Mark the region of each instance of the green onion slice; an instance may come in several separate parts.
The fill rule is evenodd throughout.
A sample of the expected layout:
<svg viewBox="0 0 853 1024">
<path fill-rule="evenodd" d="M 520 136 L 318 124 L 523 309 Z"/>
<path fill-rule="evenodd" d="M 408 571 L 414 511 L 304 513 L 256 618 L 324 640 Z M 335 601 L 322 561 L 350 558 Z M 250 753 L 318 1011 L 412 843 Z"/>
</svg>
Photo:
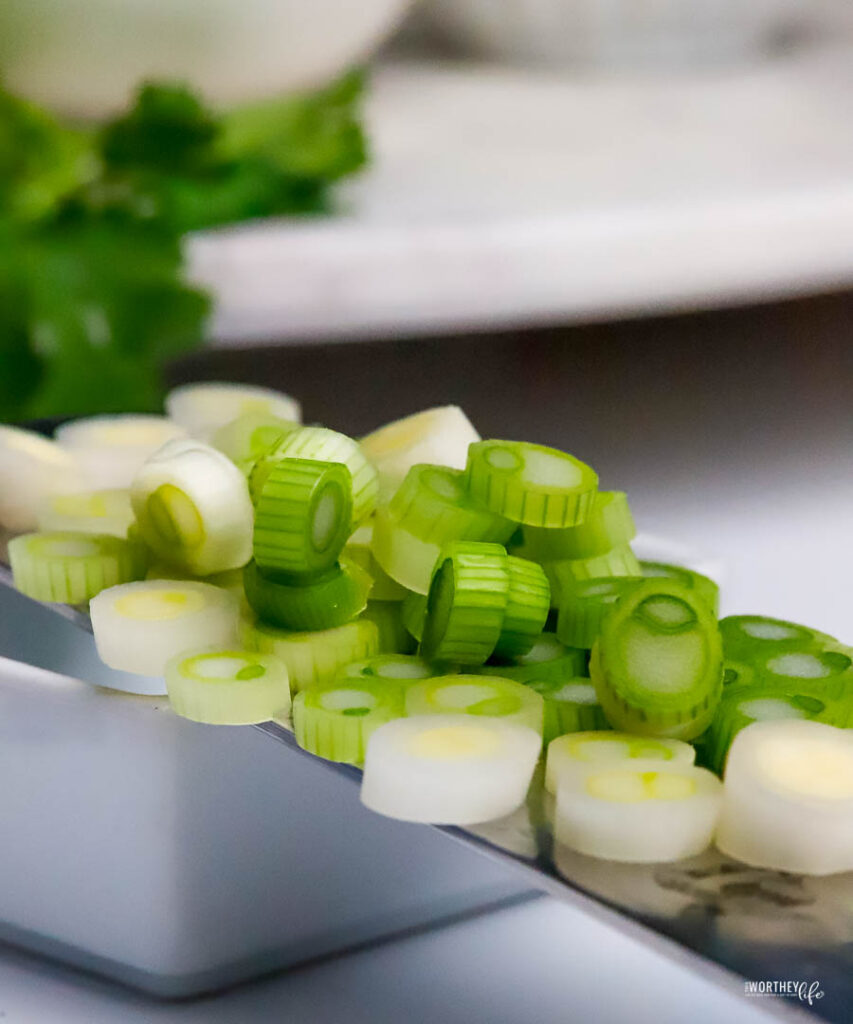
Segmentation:
<svg viewBox="0 0 853 1024">
<path fill-rule="evenodd" d="M 499 641 L 507 608 L 510 581 L 506 553 L 500 545 L 473 542 L 451 544 L 445 548 L 434 573 L 429 593 L 420 649 L 422 656 L 430 661 L 441 661 L 469 665 L 481 665 L 489 658 Z"/>
<path fill-rule="evenodd" d="M 532 680 L 526 684 L 542 696 L 544 703 L 543 743 L 546 747 L 555 737 L 570 733 L 594 730 L 605 730 L 609 728 L 599 703 L 595 689 L 588 677 L 576 677 L 566 681 L 552 679 Z"/>
<path fill-rule="evenodd" d="M 236 467 L 221 452 L 194 440 L 175 440 L 165 445 L 146 462 L 135 478 L 131 490 L 132 505 L 144 542 L 164 561 L 200 577 L 244 566 L 252 554 L 253 511 L 245 479 Z"/>
<path fill-rule="evenodd" d="M 388 424 L 361 439 L 362 450 L 379 472 L 381 494 L 384 500 L 389 500 L 401 484 L 412 466 L 419 464 L 432 464 L 464 470 L 469 445 L 480 440 L 480 436 L 461 409 L 455 405 L 426 410 Z"/>
<path fill-rule="evenodd" d="M 418 641 L 422 639 L 424 623 L 426 615 L 428 596 L 409 592 L 401 604 L 401 612 L 403 624 L 412 637 Z"/>
<path fill-rule="evenodd" d="M 261 619 L 279 627 L 296 631 L 315 631 L 329 629 L 349 622 L 365 609 L 372 582 L 370 576 L 359 566 L 347 560 L 343 560 L 330 570 L 309 580 L 278 575 L 265 575 L 253 561 L 244 568 L 243 582 L 247 601 Z"/>
<path fill-rule="evenodd" d="M 664 578 L 674 580 L 693 590 L 704 599 L 716 616 L 719 612 L 719 587 L 715 581 L 702 574 L 684 567 L 665 563 L 650 561 L 640 561 L 641 575 L 646 578 Z"/>
<path fill-rule="evenodd" d="M 91 622 L 99 655 L 106 664 L 119 670 L 146 676 L 162 676 L 167 661 L 184 651 L 237 643 L 239 607 L 234 595 L 225 589 L 201 582 L 166 580 L 152 580 L 112 587 L 93 598 L 90 605 Z"/>
<path fill-rule="evenodd" d="M 359 765 L 363 763 L 368 740 L 378 726 L 403 716 L 403 703 L 401 690 L 382 681 L 363 678 L 350 678 L 311 687 L 296 694 L 293 705 L 293 722 L 295 737 L 300 746 L 311 753 L 328 760 Z"/>
<path fill-rule="evenodd" d="M 31 530 L 37 526 L 39 508 L 52 494 L 78 491 L 89 486 L 75 457 L 56 443 L 35 432 L 0 424 L 0 526 L 12 532 Z"/>
<path fill-rule="evenodd" d="M 379 654 L 379 638 L 376 625 L 371 621 L 362 618 L 338 627 L 319 631 L 299 632 L 289 631 L 262 622 L 244 623 L 242 634 L 243 645 L 250 649 L 276 654 L 285 664 L 289 673 L 291 688 L 294 693 L 321 683 L 334 681 L 342 668 L 349 663 Z"/>
<path fill-rule="evenodd" d="M 345 435 L 329 429 L 320 427 L 301 427 L 287 434 L 257 461 L 251 473 L 249 481 L 253 500 L 257 502 L 271 468 L 283 459 L 295 459 L 326 463 L 341 463 L 349 470 L 352 481 L 352 522 L 350 532 L 373 513 L 376 507 L 378 492 L 378 477 L 376 469 L 367 459 L 356 442 Z"/>
<path fill-rule="evenodd" d="M 587 651 L 566 646 L 552 633 L 546 633 L 540 635 L 529 652 L 505 664 L 493 662 L 473 671 L 512 679 L 519 682 L 548 679 L 565 682 L 575 677 L 586 675 L 587 665 Z"/>
<path fill-rule="evenodd" d="M 165 666 L 165 679 L 171 706 L 176 714 L 197 722 L 218 725 L 245 725 L 269 721 L 276 717 L 286 717 L 290 708 L 291 698 L 287 669 L 279 659 L 272 655 L 226 648 L 181 652 Z"/>
<path fill-rule="evenodd" d="M 545 784 L 548 791 L 556 794 L 560 780 L 564 775 L 582 773 L 593 765 L 612 767 L 639 762 L 659 762 L 667 764 L 692 765 L 695 759 L 695 749 L 689 744 L 679 740 L 642 737 L 626 733 L 598 729 L 563 735 L 549 743 L 547 751 Z"/>
<path fill-rule="evenodd" d="M 783 620 L 753 615 L 737 615 L 721 619 L 719 625 L 725 654 L 728 659 L 750 663 L 767 655 L 789 651 L 804 650 L 819 646 L 831 640 L 827 635 L 805 626 Z"/>
<path fill-rule="evenodd" d="M 292 458 L 280 460 L 269 467 L 260 490 L 257 494 L 253 539 L 254 558 L 261 570 L 280 572 L 307 577 L 330 569 L 334 566 L 350 532 L 352 509 L 352 481 L 348 468 L 342 464 Z"/>
<path fill-rule="evenodd" d="M 211 441 L 212 446 L 227 456 L 248 477 L 256 461 L 276 445 L 285 435 L 300 427 L 299 422 L 283 419 L 273 414 L 253 412 L 244 414 L 229 422 L 214 432 Z"/>
<path fill-rule="evenodd" d="M 367 605 L 360 618 L 374 623 L 378 632 L 379 642 L 378 650 L 384 653 L 411 654 L 416 650 L 417 643 L 404 624 L 402 613 L 402 602 L 392 601 L 368 600 Z"/>
<path fill-rule="evenodd" d="M 437 674 L 431 665 L 418 656 L 409 656 L 394 654 L 386 654 L 351 663 L 343 668 L 339 679 L 370 679 L 398 689 L 401 693 L 414 682 L 433 677 Z"/>
<path fill-rule="evenodd" d="M 428 592 L 432 574 L 443 545 L 452 541 L 479 541 L 503 544 L 513 532 L 513 524 L 472 503 L 465 491 L 464 474 L 460 471 L 432 465 L 413 466 L 388 507 L 379 509 L 374 523 L 373 554 L 386 573 L 407 589 L 423 594 Z"/>
<path fill-rule="evenodd" d="M 538 562 L 546 562 L 566 560 L 583 560 L 606 554 L 615 548 L 625 549 L 636 535 L 636 527 L 624 492 L 599 491 L 595 494 L 586 518 L 576 526 L 561 529 L 524 526 L 521 542 L 526 552 L 526 556 Z"/>
<path fill-rule="evenodd" d="M 16 587 L 27 596 L 40 601 L 73 604 L 83 604 L 105 589 L 142 578 L 145 572 L 145 564 L 139 547 L 115 536 L 68 532 L 24 534 L 9 541 L 8 554 Z"/>
<path fill-rule="evenodd" d="M 40 532 L 67 531 L 116 536 L 126 539 L 129 528 L 135 521 L 131 506 L 129 489 L 113 489 L 108 490 L 52 495 L 46 496 L 40 504 L 37 517 Z"/>
<path fill-rule="evenodd" d="M 533 526 L 561 528 L 575 526 L 584 520 L 590 510 L 598 482 L 597 476 L 592 469 L 572 456 L 555 449 L 529 443 L 490 440 L 472 444 L 469 449 L 466 475 L 469 492 L 474 500 L 497 514 L 515 522 Z"/>
<path fill-rule="evenodd" d="M 456 714 L 478 716 L 513 721 L 532 729 L 541 736 L 543 728 L 544 699 L 530 687 L 502 677 L 463 674 L 438 677 L 414 684 L 407 688 L 405 698 L 407 715 Z"/>
<path fill-rule="evenodd" d="M 468 825 L 505 817 L 524 804 L 539 753 L 541 737 L 531 729 L 502 719 L 474 718 L 453 714 L 400 719 L 384 724 L 373 733 L 367 746 L 361 795 L 362 803 L 373 811 L 400 820 L 451 825 Z"/>
<path fill-rule="evenodd" d="M 562 642 L 572 647 L 591 648 L 601 631 L 605 617 L 621 599 L 640 584 L 641 579 L 630 577 L 608 577 L 576 581 L 562 588 L 557 627 L 557 635 Z"/>
<path fill-rule="evenodd" d="M 301 421 L 301 408 L 299 402 L 284 393 L 268 388 L 237 383 L 219 382 L 201 382 L 184 385 L 174 389 L 166 396 L 165 405 L 169 416 L 193 435 L 205 440 L 211 437 L 215 431 L 242 416 L 249 414 L 271 416 L 287 421 Z"/>
<path fill-rule="evenodd" d="M 373 525 L 371 521 L 359 527 L 349 538 L 344 548 L 344 555 L 360 565 L 373 578 L 372 599 L 382 601 L 402 601 L 409 592 L 387 574 L 376 559 L 372 551 Z"/>
<path fill-rule="evenodd" d="M 591 657 L 590 672 L 607 719 L 614 728 L 645 735 L 664 736 L 688 740 L 699 736 L 710 723 L 722 689 L 722 650 L 716 618 L 696 592 L 673 580 L 653 579 L 640 584 L 623 597 L 605 619 Z"/>
<path fill-rule="evenodd" d="M 567 560 L 544 563 L 543 567 L 551 585 L 553 606 L 559 608 L 565 591 L 584 581 L 612 577 L 642 578 L 641 564 L 628 546 L 591 558 L 579 560 Z"/>
<path fill-rule="evenodd" d="M 508 555 L 506 562 L 509 578 L 509 588 L 506 609 L 499 639 L 493 653 L 496 658 L 508 659 L 521 656 L 529 652 L 542 632 L 550 611 L 550 588 L 545 574 L 538 564 Z"/>
</svg>

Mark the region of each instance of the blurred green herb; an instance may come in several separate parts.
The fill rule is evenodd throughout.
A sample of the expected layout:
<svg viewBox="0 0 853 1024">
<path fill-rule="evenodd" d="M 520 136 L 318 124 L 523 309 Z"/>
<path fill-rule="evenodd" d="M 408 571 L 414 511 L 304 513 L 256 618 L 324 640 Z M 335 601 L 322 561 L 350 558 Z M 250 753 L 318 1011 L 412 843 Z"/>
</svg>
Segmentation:
<svg viewBox="0 0 853 1024">
<path fill-rule="evenodd" d="M 210 297 L 185 283 L 181 241 L 185 232 L 260 217 L 322 213 L 330 208 L 332 185 L 366 164 L 365 140 L 358 115 L 364 80 L 355 73 L 316 94 L 213 114 L 190 91 L 178 86 L 144 85 L 131 110 L 94 132 L 63 125 L 39 109 L 0 90 L 0 420 L 105 411 L 157 409 L 160 398 L 162 363 L 199 343 L 210 307 Z"/>
</svg>

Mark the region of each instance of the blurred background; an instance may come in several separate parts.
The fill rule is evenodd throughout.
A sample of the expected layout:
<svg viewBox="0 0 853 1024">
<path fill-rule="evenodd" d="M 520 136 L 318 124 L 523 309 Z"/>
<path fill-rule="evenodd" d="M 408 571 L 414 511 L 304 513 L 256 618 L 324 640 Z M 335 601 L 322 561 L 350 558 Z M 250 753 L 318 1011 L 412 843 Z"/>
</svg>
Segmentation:
<svg viewBox="0 0 853 1024">
<path fill-rule="evenodd" d="M 628 488 L 642 525 L 726 553 L 736 580 L 731 600 L 842 631 L 848 619 L 839 561 L 851 569 L 846 525 L 853 481 L 853 342 L 853 7 L 839 0 L 314 0 L 4 0 L 0 16 L 0 420 L 16 422 L 110 411 L 158 410 L 165 386 L 191 378 L 269 383 L 303 398 L 307 417 L 356 434 L 427 404 L 460 402 L 484 434 L 523 437 L 568 448 L 596 465 L 607 485 Z"/>
</svg>

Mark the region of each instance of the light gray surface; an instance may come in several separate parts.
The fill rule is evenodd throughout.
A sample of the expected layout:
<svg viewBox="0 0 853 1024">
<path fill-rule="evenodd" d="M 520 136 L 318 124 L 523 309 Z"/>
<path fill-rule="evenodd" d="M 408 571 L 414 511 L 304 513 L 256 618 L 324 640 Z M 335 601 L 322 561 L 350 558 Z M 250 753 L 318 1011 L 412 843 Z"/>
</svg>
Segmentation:
<svg viewBox="0 0 853 1024">
<path fill-rule="evenodd" d="M 275 1020 L 298 1024 L 561 1024 L 571 1021 L 589 1024 L 667 1024 L 689 1020 L 694 1024 L 761 1024 L 775 1018 L 772 1002 L 729 992 L 663 959 L 642 944 L 571 908 L 545 898 L 534 902 L 340 958 L 238 989 L 215 999 L 179 1004 L 159 1004 L 7 950 L 0 955 L 0 1007 L 4 1024 L 208 1024 L 253 1024 Z"/>
</svg>

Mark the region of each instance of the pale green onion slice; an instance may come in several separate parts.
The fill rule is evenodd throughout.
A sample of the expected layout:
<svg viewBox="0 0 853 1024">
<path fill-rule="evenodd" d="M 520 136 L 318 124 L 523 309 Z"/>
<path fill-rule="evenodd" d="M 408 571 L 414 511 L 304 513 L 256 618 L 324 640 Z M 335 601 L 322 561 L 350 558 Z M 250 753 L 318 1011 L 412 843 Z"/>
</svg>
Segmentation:
<svg viewBox="0 0 853 1024">
<path fill-rule="evenodd" d="M 363 804 L 377 813 L 400 820 L 451 825 L 466 825 L 480 823 L 509 815 L 524 803 L 538 756 L 541 741 L 538 733 L 516 723 L 493 719 L 474 719 L 453 715 L 436 715 L 422 718 L 406 718 L 387 723 L 373 733 L 367 746 L 361 794 Z"/>
<path fill-rule="evenodd" d="M 244 625 L 242 633 L 243 644 L 250 649 L 275 654 L 286 664 L 290 678 L 291 688 L 294 693 L 324 682 L 333 682 L 342 668 L 351 662 L 379 654 L 379 639 L 376 624 L 364 619 L 358 619 L 345 625 L 326 630 L 306 632 L 292 632 L 260 622 Z"/>
<path fill-rule="evenodd" d="M 594 686 L 588 678 L 576 677 L 567 681 L 550 679 L 532 680 L 526 684 L 544 698 L 543 744 L 547 746 L 553 739 L 564 734 L 595 730 L 606 730 L 608 725 L 598 701 Z"/>
<path fill-rule="evenodd" d="M 88 492 L 49 495 L 44 498 L 38 509 L 38 529 L 43 532 L 66 531 L 116 536 L 126 539 L 129 527 L 135 522 L 128 489 L 114 489 Z"/>
<path fill-rule="evenodd" d="M 562 642 L 572 647 L 591 648 L 599 635 L 605 618 L 619 600 L 642 582 L 636 577 L 607 577 L 578 581 L 562 588 L 557 625 L 557 635 Z"/>
<path fill-rule="evenodd" d="M 239 597 L 244 595 L 243 578 L 243 569 L 237 568 L 199 578 L 188 573 L 162 563 L 156 563 L 149 567 L 145 577 L 148 580 L 193 580 L 222 588 L 231 591 Z"/>
<path fill-rule="evenodd" d="M 301 408 L 299 402 L 288 395 L 270 388 L 236 383 L 218 382 L 201 382 L 188 384 L 174 389 L 166 396 L 165 404 L 168 415 L 193 435 L 207 441 L 216 430 L 242 416 L 250 414 L 272 416 L 288 421 L 301 421 Z"/>
<path fill-rule="evenodd" d="M 0 424 L 0 526 L 14 533 L 33 529 L 38 525 L 38 513 L 45 500 L 54 494 L 79 491 L 89 486 L 81 468 L 73 455 L 54 442 L 34 432 Z"/>
<path fill-rule="evenodd" d="M 373 586 L 370 599 L 381 601 L 402 601 L 409 592 L 387 574 L 376 559 L 372 551 L 373 524 L 370 522 L 359 527 L 350 537 L 344 547 L 344 555 L 359 564 L 373 578 Z"/>
<path fill-rule="evenodd" d="M 641 575 L 646 578 L 669 578 L 681 583 L 690 589 L 694 589 L 700 597 L 704 599 L 716 616 L 719 612 L 719 587 L 715 581 L 702 574 L 684 567 L 665 563 L 649 561 L 640 562 Z"/>
<path fill-rule="evenodd" d="M 264 576 L 254 561 L 245 566 L 243 579 L 246 598 L 249 604 L 261 619 L 283 628 L 298 631 L 315 631 L 329 629 L 349 622 L 365 609 L 373 580 L 361 567 L 346 559 L 326 572 L 309 580 L 278 575 Z"/>
<path fill-rule="evenodd" d="M 543 563 L 543 567 L 551 586 L 553 607 L 559 608 L 565 593 L 578 584 L 589 580 L 605 578 L 642 578 L 641 564 L 628 546 L 611 550 L 605 554 L 582 560 L 567 560 Z"/>
<path fill-rule="evenodd" d="M 410 591 L 401 604 L 401 613 L 403 624 L 410 635 L 419 642 L 422 638 L 428 600 L 428 595 L 422 595 Z"/>
<path fill-rule="evenodd" d="M 402 602 L 390 601 L 368 600 L 367 605 L 360 618 L 374 623 L 378 631 L 379 643 L 378 650 L 384 653 L 411 654 L 416 650 L 417 643 L 405 626 L 402 615 Z"/>
<path fill-rule="evenodd" d="M 831 699 L 840 699 L 847 693 L 853 696 L 853 661 L 850 650 L 817 648 L 807 651 L 782 651 L 753 662 L 757 681 L 769 687 L 811 685 Z"/>
<path fill-rule="evenodd" d="M 422 656 L 428 660 L 481 666 L 493 652 L 500 638 L 507 609 L 510 581 L 505 550 L 500 545 L 473 542 L 451 544 L 444 549 L 431 583 L 420 649 Z"/>
<path fill-rule="evenodd" d="M 214 432 L 211 439 L 211 445 L 227 456 L 248 477 L 257 459 L 266 454 L 286 434 L 291 432 L 300 426 L 299 422 L 284 419 L 269 413 L 246 413 L 227 423 Z"/>
<path fill-rule="evenodd" d="M 561 775 L 558 787 L 555 826 L 556 842 L 584 855 L 628 863 L 654 863 L 671 862 L 699 854 L 711 844 L 722 801 L 722 784 L 711 772 L 694 766 L 653 761 L 625 762 L 618 765 L 594 765 L 581 772 Z"/>
<path fill-rule="evenodd" d="M 587 652 L 576 648 L 570 648 L 561 643 L 554 634 L 546 632 L 540 635 L 529 652 L 505 664 L 491 663 L 474 670 L 489 675 L 501 676 L 520 682 L 528 682 L 534 680 L 554 680 L 564 682 L 575 677 L 585 675 L 587 666 Z"/>
<path fill-rule="evenodd" d="M 509 578 L 509 588 L 506 609 L 499 639 L 493 653 L 496 658 L 507 659 L 521 656 L 529 652 L 543 630 L 550 610 L 550 588 L 545 574 L 540 566 L 524 559 L 508 556 L 506 562 Z"/>
<path fill-rule="evenodd" d="M 261 570 L 308 576 L 329 570 L 334 566 L 350 532 L 352 509 L 352 480 L 348 469 L 343 464 L 293 458 L 279 461 L 269 467 L 256 498 L 253 544 L 254 558 Z"/>
<path fill-rule="evenodd" d="M 413 466 L 419 464 L 445 466 L 461 470 L 465 468 L 469 444 L 480 441 L 480 436 L 459 406 L 446 406 L 426 410 L 388 424 L 361 439 L 362 450 L 379 472 L 381 495 L 386 502 L 393 495 Z"/>
<path fill-rule="evenodd" d="M 783 620 L 753 615 L 736 615 L 721 619 L 719 626 L 726 658 L 750 664 L 757 658 L 787 651 L 805 650 L 822 644 L 831 639 L 824 634 L 805 626 Z"/>
<path fill-rule="evenodd" d="M 584 560 L 603 555 L 615 549 L 625 549 L 636 535 L 636 527 L 624 492 L 599 491 L 595 495 L 585 520 L 576 526 L 560 529 L 529 526 L 523 528 L 522 540 L 525 556 L 539 562 L 546 562 L 566 560 Z"/>
<path fill-rule="evenodd" d="M 378 476 L 376 470 L 363 454 L 357 442 L 343 434 L 323 427 L 305 426 L 287 434 L 256 462 L 249 479 L 253 500 L 257 501 L 272 466 L 284 459 L 296 459 L 327 463 L 341 463 L 349 470 L 352 480 L 352 529 L 370 516 L 375 509 L 378 495 Z"/>
<path fill-rule="evenodd" d="M 9 541 L 8 554 L 16 587 L 27 596 L 40 601 L 74 604 L 83 604 L 105 589 L 143 578 L 145 571 L 145 563 L 139 547 L 115 536 L 68 532 L 24 534 Z"/>
<path fill-rule="evenodd" d="M 544 704 L 542 697 L 527 686 L 502 677 L 464 675 L 460 674 L 433 678 L 410 686 L 405 694 L 407 715 L 456 714 L 480 717 L 499 718 L 526 726 L 541 736 L 543 728 Z"/>
<path fill-rule="evenodd" d="M 73 455 L 81 469 L 87 486 L 98 490 L 130 487 L 134 477 L 145 461 L 169 441 L 186 437 L 186 432 L 177 424 L 162 416 L 129 414 L 113 416 L 99 416 L 71 421 L 59 427 L 55 433 L 56 441 Z"/>
<path fill-rule="evenodd" d="M 153 580 L 116 586 L 102 592 L 90 602 L 90 612 L 97 649 L 102 660 L 112 668 L 145 676 L 162 676 L 167 661 L 184 651 L 216 646 L 234 646 L 237 642 L 239 607 L 234 595 L 219 587 L 192 581 Z"/>
<path fill-rule="evenodd" d="M 395 688 L 401 693 L 416 681 L 435 677 L 436 673 L 431 665 L 418 656 L 409 656 L 394 654 L 386 654 L 355 662 L 345 666 L 340 675 L 339 680 L 354 679 L 368 679 L 377 681 L 388 687 Z"/>
<path fill-rule="evenodd" d="M 195 440 L 177 440 L 168 443 L 146 462 L 135 478 L 131 490 L 132 504 L 144 542 L 164 561 L 200 577 L 244 566 L 252 556 L 253 509 L 245 479 L 239 471 L 223 454 Z"/>
<path fill-rule="evenodd" d="M 695 749 L 689 744 L 679 740 L 642 737 L 622 732 L 595 730 L 560 736 L 549 743 L 547 750 L 545 785 L 549 792 L 556 794 L 560 780 L 564 775 L 582 773 L 592 765 L 609 768 L 629 766 L 637 762 L 659 762 L 684 766 L 693 765 L 695 758 Z"/>
<path fill-rule="evenodd" d="M 589 670 L 607 719 L 614 728 L 645 735 L 662 736 L 690 740 L 700 735 L 710 724 L 722 690 L 722 649 L 716 619 L 704 600 L 693 591 L 672 580 L 656 579 L 644 581 L 621 599 L 606 618 L 592 653 Z"/>
<path fill-rule="evenodd" d="M 572 456 L 552 448 L 528 443 L 488 440 L 470 445 L 466 471 L 467 486 L 472 499 L 500 515 L 515 522 L 533 526 L 562 528 L 576 525 L 583 521 L 590 510 L 598 482 L 597 476 L 592 469 Z"/>
<path fill-rule="evenodd" d="M 388 507 L 379 508 L 375 519 L 372 546 L 375 557 L 386 573 L 407 589 L 422 594 L 428 593 L 432 574 L 443 545 L 453 541 L 477 541 L 503 544 L 513 532 L 513 523 L 473 504 L 465 492 L 464 475 L 461 471 L 430 465 L 417 465 L 411 469 Z"/>
<path fill-rule="evenodd" d="M 726 765 L 723 806 L 716 839 L 718 847 L 729 856 L 753 866 L 797 874 L 824 875 L 853 870 L 853 731 L 811 721 L 764 721 L 753 724 L 739 733 L 732 745 Z"/>
<path fill-rule="evenodd" d="M 227 648 L 215 648 L 184 652 L 171 659 L 165 668 L 165 679 L 171 706 L 176 714 L 197 722 L 218 725 L 244 725 L 265 722 L 277 717 L 286 717 L 290 709 L 291 699 L 287 669 L 279 659 L 272 655 Z"/>
<path fill-rule="evenodd" d="M 358 765 L 363 763 L 369 738 L 378 727 L 403 715 L 402 691 L 381 681 L 353 677 L 319 685 L 303 690 L 296 695 L 293 705 L 293 724 L 296 740 L 303 749 L 327 760 Z"/>
</svg>

